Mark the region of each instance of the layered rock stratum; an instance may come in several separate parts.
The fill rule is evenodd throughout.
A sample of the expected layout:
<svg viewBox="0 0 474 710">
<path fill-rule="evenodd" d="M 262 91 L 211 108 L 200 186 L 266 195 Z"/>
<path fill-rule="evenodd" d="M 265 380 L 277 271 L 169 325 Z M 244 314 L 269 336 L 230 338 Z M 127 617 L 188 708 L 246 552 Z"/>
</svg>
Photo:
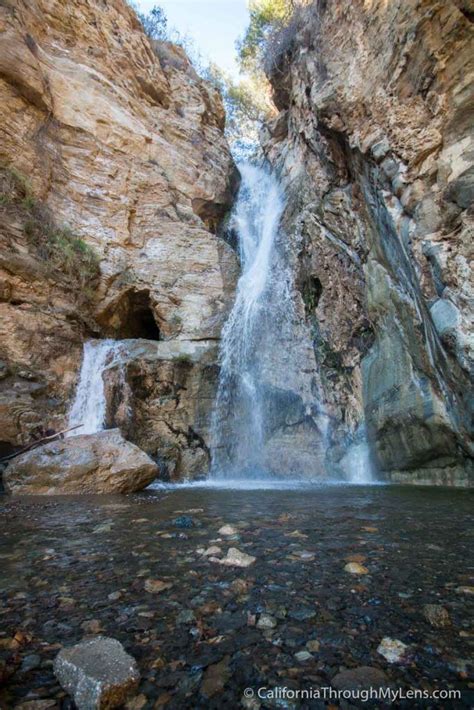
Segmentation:
<svg viewBox="0 0 474 710">
<path fill-rule="evenodd" d="M 348 452 L 367 436 L 379 472 L 393 480 L 466 484 L 472 461 L 471 417 L 472 334 L 473 140 L 472 125 L 473 95 L 473 6 L 468 0 L 457 2 L 358 0 L 350 3 L 320 0 L 297 12 L 293 22 L 270 50 L 267 63 L 279 114 L 262 132 L 263 151 L 285 185 L 288 202 L 284 222 L 294 258 L 302 333 L 311 333 L 317 369 L 309 356 L 306 367 L 320 373 L 325 403 L 330 419 L 328 466 L 334 471 L 352 463 Z"/>
<path fill-rule="evenodd" d="M 236 173 L 223 133 L 225 117 L 219 93 L 198 76 L 182 49 L 166 42 L 150 42 L 133 11 L 123 0 L 104 3 L 76 0 L 66 3 L 56 0 L 11 1 L 0 6 L 0 97 L 2 109 L 0 160 L 4 186 L 0 207 L 2 212 L 0 282 L 0 438 L 4 454 L 48 429 L 62 429 L 79 370 L 83 341 L 89 337 L 136 338 L 182 343 L 186 352 L 196 342 L 215 344 L 232 295 L 238 265 L 233 251 L 215 232 L 232 199 Z M 183 409 L 177 426 L 148 439 L 147 450 L 155 455 L 159 447 L 174 444 L 173 466 L 185 474 L 186 463 L 180 464 L 181 442 L 193 424 L 191 411 Z M 178 345 L 170 359 L 167 377 L 172 386 L 187 387 Z M 82 271 L 81 254 L 97 256 L 97 270 Z M 194 358 L 185 374 L 202 367 Z M 71 256 L 78 261 L 77 269 L 67 269 Z"/>
</svg>

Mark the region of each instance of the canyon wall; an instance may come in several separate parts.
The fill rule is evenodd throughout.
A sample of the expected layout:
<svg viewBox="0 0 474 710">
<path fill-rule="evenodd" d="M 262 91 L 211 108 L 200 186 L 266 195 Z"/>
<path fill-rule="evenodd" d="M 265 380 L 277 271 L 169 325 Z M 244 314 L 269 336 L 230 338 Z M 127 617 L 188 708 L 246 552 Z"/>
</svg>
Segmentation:
<svg viewBox="0 0 474 710">
<path fill-rule="evenodd" d="M 467 0 L 440 2 L 429 0 L 356 0 L 352 3 L 321 0 L 297 11 L 289 27 L 276 38 L 268 53 L 269 76 L 279 115 L 261 131 L 263 153 L 280 176 L 288 195 L 284 224 L 294 263 L 301 330 L 312 339 L 327 413 L 330 419 L 327 469 L 342 472 L 353 464 L 352 454 L 366 437 L 379 475 L 398 481 L 466 484 L 472 470 L 471 383 L 473 350 L 472 321 L 473 155 L 473 5 Z M 310 357 L 306 366 L 315 373 Z"/>
<path fill-rule="evenodd" d="M 58 430 L 67 424 L 66 413 L 77 379 L 84 339 L 91 337 L 129 338 L 132 354 L 120 373 L 125 382 L 132 376 L 152 384 L 139 390 L 127 410 L 131 420 L 148 411 L 146 428 L 127 432 L 150 453 L 167 452 L 171 474 L 182 475 L 205 468 L 208 455 L 203 439 L 208 415 L 201 415 L 195 393 L 214 388 L 216 344 L 233 293 L 238 267 L 233 250 L 215 233 L 231 202 L 237 175 L 223 133 L 225 117 L 219 93 L 199 78 L 182 49 L 166 42 L 149 42 L 133 10 L 122 0 L 95 1 L 83 0 L 8 0 L 0 5 L 1 194 L 0 333 L 0 443 L 5 454 L 48 429 Z M 114 376 L 112 371 L 108 391 L 112 393 Z M 159 422 L 152 416 L 160 409 Z"/>
</svg>

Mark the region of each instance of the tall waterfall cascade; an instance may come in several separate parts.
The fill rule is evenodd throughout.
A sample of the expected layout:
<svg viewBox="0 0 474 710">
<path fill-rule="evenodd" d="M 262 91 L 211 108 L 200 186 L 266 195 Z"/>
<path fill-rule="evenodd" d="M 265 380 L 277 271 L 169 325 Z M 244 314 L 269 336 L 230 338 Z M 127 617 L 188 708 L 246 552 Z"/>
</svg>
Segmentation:
<svg viewBox="0 0 474 710">
<path fill-rule="evenodd" d="M 106 366 L 113 358 L 119 346 L 121 341 L 109 340 L 91 340 L 84 343 L 82 364 L 74 399 L 70 410 L 68 423 L 69 427 L 79 427 L 69 433 L 70 436 L 96 433 L 104 429 L 106 410 L 106 401 L 102 374 Z"/>
<path fill-rule="evenodd" d="M 326 455 L 328 448 L 329 419 L 325 411 L 318 369 L 304 317 L 296 310 L 291 250 L 280 225 L 285 205 L 284 194 L 275 176 L 263 169 L 249 164 L 239 165 L 242 181 L 232 218 L 232 227 L 237 231 L 241 270 L 234 305 L 222 332 L 219 385 L 212 420 L 211 443 L 212 463 L 210 481 L 252 481 L 277 478 L 328 479 L 332 474 L 326 470 Z M 356 483 L 370 481 L 368 450 L 362 443 L 347 459 L 347 480 Z"/>
<path fill-rule="evenodd" d="M 285 390 L 285 382 L 293 378 L 297 367 L 291 345 L 295 319 L 293 299 L 292 271 L 280 230 L 280 222 L 285 203 L 283 193 L 276 178 L 261 168 L 246 164 L 239 166 L 242 181 L 231 224 L 237 233 L 241 265 L 241 274 L 237 287 L 235 302 L 222 334 L 220 361 L 220 378 L 212 424 L 212 462 L 211 479 L 257 479 L 268 476 L 272 467 L 269 462 L 276 445 L 275 431 L 280 431 L 282 412 L 291 408 L 289 390 Z"/>
</svg>

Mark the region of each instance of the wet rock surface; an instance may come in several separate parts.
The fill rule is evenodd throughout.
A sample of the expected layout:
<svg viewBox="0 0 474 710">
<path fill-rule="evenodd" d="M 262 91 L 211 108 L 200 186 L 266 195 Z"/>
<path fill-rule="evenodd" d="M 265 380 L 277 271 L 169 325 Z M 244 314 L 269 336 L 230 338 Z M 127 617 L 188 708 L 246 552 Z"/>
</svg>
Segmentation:
<svg viewBox="0 0 474 710">
<path fill-rule="evenodd" d="M 55 677 L 53 662 L 62 649 L 105 636 L 116 639 L 137 662 L 140 683 L 124 707 L 142 710 L 196 708 L 276 708 L 371 707 L 359 701 L 328 700 L 277 701 L 269 695 L 272 688 L 309 689 L 356 689 L 371 685 L 402 689 L 461 690 L 461 701 L 432 701 L 430 707 L 468 708 L 473 700 L 469 684 L 473 595 L 469 573 L 471 493 L 381 486 L 377 487 L 333 487 L 288 491 L 220 491 L 203 488 L 151 491 L 125 496 L 0 498 L 0 564 L 3 572 L 0 599 L 0 708 L 73 710 L 72 699 Z M 242 568 L 213 563 L 212 556 L 225 558 L 232 547 L 256 559 L 249 567 Z M 349 574 L 344 568 L 351 559 L 369 570 L 362 576 Z M 244 697 L 245 688 L 267 688 L 267 698 Z M 397 702 L 401 708 L 426 707 L 426 701 L 410 699 Z M 383 643 L 404 653 L 386 658 L 379 650 Z M 232 525 L 239 540 L 219 532 L 224 525 Z M 176 518 L 192 518 L 193 526 L 176 527 Z M 449 614 L 450 624 L 432 625 L 445 617 Z"/>
<path fill-rule="evenodd" d="M 84 641 L 72 647 L 61 650 L 54 662 L 54 672 L 62 687 L 72 696 L 79 710 L 103 709 L 117 707 L 122 704 L 139 683 L 139 673 L 134 659 L 125 652 L 121 644 L 113 638 L 99 637 Z"/>
</svg>

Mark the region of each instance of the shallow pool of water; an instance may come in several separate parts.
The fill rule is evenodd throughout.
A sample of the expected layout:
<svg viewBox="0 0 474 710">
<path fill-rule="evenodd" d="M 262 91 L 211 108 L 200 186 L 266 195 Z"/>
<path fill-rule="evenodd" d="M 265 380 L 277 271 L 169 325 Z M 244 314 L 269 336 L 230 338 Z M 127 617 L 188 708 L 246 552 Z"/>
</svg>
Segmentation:
<svg viewBox="0 0 474 710">
<path fill-rule="evenodd" d="M 382 670 L 396 688 L 461 689 L 464 697 L 455 704 L 431 702 L 431 707 L 468 707 L 472 702 L 467 681 L 472 650 L 469 623 L 472 619 L 472 494 L 466 491 L 390 486 L 329 486 L 266 490 L 238 490 L 199 485 L 118 497 L 0 498 L 1 523 L 0 664 L 0 708 L 12 708 L 24 700 L 51 699 L 51 708 L 73 707 L 55 680 L 50 663 L 62 645 L 70 645 L 91 634 L 100 633 L 118 638 L 137 660 L 142 674 L 140 708 L 203 708 L 240 707 L 245 687 L 321 688 L 328 686 L 341 668 L 371 666 Z M 213 544 L 221 548 L 217 560 L 232 546 L 257 559 L 246 569 L 225 566 L 201 553 Z M 402 661 L 390 663 L 376 650 L 384 637 L 401 640 L 408 648 Z M 427 603 L 444 606 L 451 623 L 439 629 L 431 625 L 423 612 Z M 268 699 L 262 707 L 326 707 L 319 699 L 283 705 Z M 161 580 L 172 585 L 160 593 L 146 591 L 150 580 Z M 344 569 L 350 561 L 361 565 L 367 573 L 353 575 Z M 224 523 L 238 528 L 231 539 L 218 533 Z M 420 701 L 400 701 L 399 707 L 426 707 Z M 268 629 L 258 625 L 263 613 L 272 618 Z M 309 657 L 302 661 L 301 652 L 310 649 Z"/>
</svg>

